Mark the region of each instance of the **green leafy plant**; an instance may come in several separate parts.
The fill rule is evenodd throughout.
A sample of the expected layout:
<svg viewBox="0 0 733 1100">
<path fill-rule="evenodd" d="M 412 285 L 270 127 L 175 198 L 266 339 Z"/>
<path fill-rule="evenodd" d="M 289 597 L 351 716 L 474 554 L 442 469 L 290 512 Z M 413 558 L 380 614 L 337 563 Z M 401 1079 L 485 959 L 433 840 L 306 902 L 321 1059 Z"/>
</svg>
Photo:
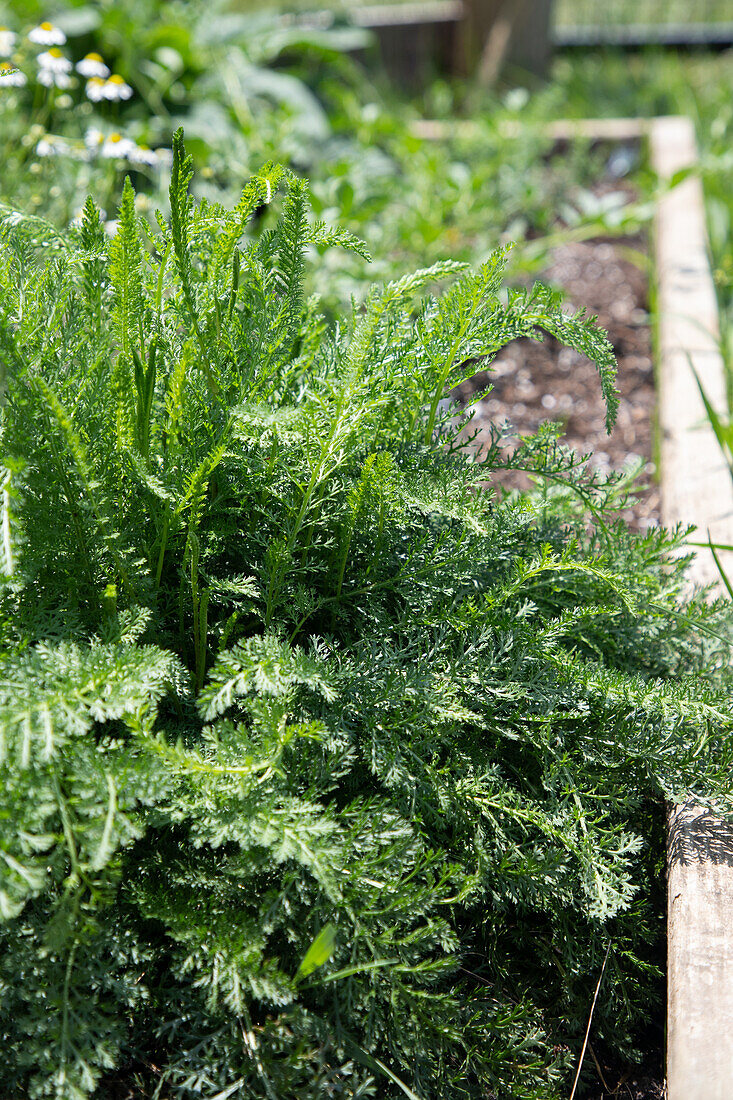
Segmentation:
<svg viewBox="0 0 733 1100">
<path fill-rule="evenodd" d="M 477 270 L 446 261 L 373 289 L 359 312 L 329 325 L 302 287 L 310 247 L 365 248 L 354 236 L 312 220 L 306 183 L 272 164 L 249 181 L 234 211 L 190 199 L 191 163 L 176 134 L 168 218 L 152 233 L 136 218 L 131 184 L 125 184 L 116 237 L 109 243 L 91 199 L 78 229 L 59 235 L 37 219 L 5 218 L 0 273 L 2 392 L 0 771 L 0 1030 L 8 1095 L 83 1099 L 125 1087 L 147 1097 L 557 1097 L 566 1094 L 601 964 L 608 958 L 592 1041 L 631 1059 L 659 988 L 665 798 L 727 799 L 731 772 L 727 604 L 683 603 L 678 532 L 633 536 L 612 520 L 620 491 L 561 448 L 551 426 L 504 458 L 500 432 L 480 457 L 470 447 L 470 415 L 443 411 L 442 395 L 513 337 L 550 332 L 594 358 L 613 422 L 613 353 L 590 319 L 565 313 L 546 289 L 506 293 L 500 251 Z M 491 493 L 493 470 L 504 465 L 533 472 L 539 488 L 529 496 Z M 242 238 L 250 218 L 278 199 L 278 220 L 253 243 Z"/>
<path fill-rule="evenodd" d="M 227 3 L 162 3 L 158 0 L 124 0 L 113 5 L 67 3 L 55 7 L 51 23 L 44 5 L 12 2 L 0 3 L 0 122 L 5 170 L 0 188 L 0 200 L 64 224 L 78 215 L 86 194 L 93 192 L 106 220 L 113 220 L 125 172 L 134 173 L 141 208 L 165 204 L 163 182 L 170 170 L 170 134 L 185 117 L 190 146 L 199 164 L 206 165 L 207 188 L 229 198 L 254 167 L 274 155 L 302 166 L 311 162 L 331 137 L 331 124 L 318 94 L 325 72 L 353 84 L 355 75 L 343 52 L 368 45 L 369 35 L 356 27 L 314 27 L 290 21 L 271 10 L 235 14 Z"/>
</svg>

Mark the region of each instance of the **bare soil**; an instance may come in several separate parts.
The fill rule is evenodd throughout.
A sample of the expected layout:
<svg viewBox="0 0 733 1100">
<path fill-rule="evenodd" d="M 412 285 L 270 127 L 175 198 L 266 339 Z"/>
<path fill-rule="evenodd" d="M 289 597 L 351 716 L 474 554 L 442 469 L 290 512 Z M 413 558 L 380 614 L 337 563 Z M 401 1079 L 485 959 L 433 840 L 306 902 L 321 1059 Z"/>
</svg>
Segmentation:
<svg viewBox="0 0 733 1100">
<path fill-rule="evenodd" d="M 600 1068 L 603 1075 L 603 1083 L 599 1083 L 598 1087 L 582 1094 L 582 1100 L 666 1100 L 666 1090 L 663 1084 L 663 1058 L 661 1054 L 659 1058 L 651 1059 L 642 1067 L 633 1071 L 620 1073 L 616 1070 Z"/>
<path fill-rule="evenodd" d="M 643 253 L 646 241 L 641 238 L 568 243 L 557 248 L 542 278 L 564 289 L 568 309 L 586 308 L 609 334 L 618 362 L 619 413 L 611 436 L 605 431 L 605 408 L 595 367 L 588 359 L 547 336 L 542 344 L 525 339 L 512 342 L 498 355 L 489 372 L 480 372 L 454 392 L 453 397 L 462 404 L 491 383 L 492 390 L 477 404 L 472 429 L 479 427 L 484 437 L 491 424 L 509 423 L 518 435 L 533 433 L 544 419 L 560 420 L 564 426 L 564 441 L 581 453 L 593 452 L 592 464 L 604 471 L 623 469 L 627 464 L 640 458 L 646 463 L 642 483 L 647 483 L 634 505 L 621 514 L 636 529 L 658 522 L 659 490 L 654 481 L 653 438 L 655 399 L 651 333 L 648 310 L 648 280 L 642 265 L 629 258 L 630 249 Z M 508 487 L 527 487 L 522 474 L 510 474 L 500 479 Z"/>
</svg>

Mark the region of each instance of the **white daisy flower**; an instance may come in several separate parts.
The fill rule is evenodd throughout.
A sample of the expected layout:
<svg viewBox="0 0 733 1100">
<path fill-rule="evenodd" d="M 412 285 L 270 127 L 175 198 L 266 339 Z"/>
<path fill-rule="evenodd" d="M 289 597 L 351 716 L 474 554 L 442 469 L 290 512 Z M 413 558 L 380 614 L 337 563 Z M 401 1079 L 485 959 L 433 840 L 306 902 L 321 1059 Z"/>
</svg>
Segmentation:
<svg viewBox="0 0 733 1100">
<path fill-rule="evenodd" d="M 129 157 L 131 163 L 145 166 L 158 167 L 160 162 L 156 152 L 145 146 L 136 145 Z"/>
<path fill-rule="evenodd" d="M 26 85 L 27 79 L 25 75 L 19 70 L 5 61 L 0 64 L 0 88 L 8 86 L 11 87 L 21 87 Z"/>
<path fill-rule="evenodd" d="M 98 53 L 92 52 L 86 55 L 76 66 L 77 71 L 83 78 L 99 78 L 104 79 L 110 75 L 110 70 L 105 64 L 101 56 Z"/>
<path fill-rule="evenodd" d="M 84 136 L 85 146 L 90 153 L 98 152 L 101 147 L 104 143 L 105 137 L 104 133 L 96 127 L 89 127 Z"/>
<path fill-rule="evenodd" d="M 0 26 L 0 57 L 10 57 L 14 50 L 17 39 L 17 35 L 5 26 Z"/>
<path fill-rule="evenodd" d="M 131 160 L 137 148 L 136 144 L 130 139 L 124 137 L 118 133 L 113 133 L 108 135 L 101 149 L 101 156 L 107 158 L 122 159 Z"/>
<path fill-rule="evenodd" d="M 93 77 L 86 82 L 85 93 L 88 99 L 93 102 L 99 102 L 105 98 L 105 80 L 99 77 Z"/>
<path fill-rule="evenodd" d="M 51 135 L 47 135 L 38 142 L 36 146 L 36 154 L 40 157 L 53 157 L 63 155 L 67 155 L 71 152 L 71 148 L 64 139 Z"/>
<path fill-rule="evenodd" d="M 41 54 L 37 57 L 37 61 L 40 67 L 54 72 L 67 73 L 72 70 L 72 62 L 66 58 L 58 48 L 54 48 Z"/>
<path fill-rule="evenodd" d="M 66 44 L 66 36 L 62 30 L 50 22 L 44 21 L 29 32 L 28 38 L 31 42 L 42 45 L 53 46 L 58 46 Z"/>
<path fill-rule="evenodd" d="M 103 98 L 114 101 L 117 100 L 128 100 L 133 94 L 133 90 L 131 86 L 127 84 L 119 74 L 112 74 L 104 85 Z"/>
<path fill-rule="evenodd" d="M 46 68 L 41 68 L 38 73 L 36 78 L 38 82 L 46 87 L 56 87 L 62 89 L 69 88 L 73 82 L 67 73 L 60 71 L 56 71 Z"/>
</svg>

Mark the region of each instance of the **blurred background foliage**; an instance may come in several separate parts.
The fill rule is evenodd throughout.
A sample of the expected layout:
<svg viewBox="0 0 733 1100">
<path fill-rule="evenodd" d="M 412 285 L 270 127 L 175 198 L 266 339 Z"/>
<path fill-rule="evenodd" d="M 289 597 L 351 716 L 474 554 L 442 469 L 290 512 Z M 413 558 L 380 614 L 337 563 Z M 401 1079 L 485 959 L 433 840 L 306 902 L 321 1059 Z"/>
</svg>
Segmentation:
<svg viewBox="0 0 733 1100">
<path fill-rule="evenodd" d="M 225 204 L 235 201 L 244 181 L 270 159 L 283 162 L 310 180 L 315 217 L 342 225 L 366 240 L 375 261 L 366 273 L 358 258 L 333 251 L 323 256 L 326 307 L 333 310 L 365 294 L 367 286 L 446 256 L 480 263 L 497 243 L 515 242 L 509 276 L 521 279 L 540 270 L 558 239 L 632 233 L 648 221 L 659 184 L 638 150 L 615 151 L 578 141 L 558 150 L 542 131 L 546 122 L 565 117 L 690 115 L 695 121 L 700 149 L 712 262 L 720 303 L 721 339 L 733 408 L 733 110 L 731 50 L 650 48 L 557 48 L 547 81 L 510 66 L 489 90 L 434 70 L 432 78 L 400 89 L 384 75 L 376 35 L 353 20 L 363 8 L 351 2 L 253 3 L 249 0 L 100 0 L 95 4 L 4 0 L 0 5 L 0 66 L 20 66 L 22 88 L 0 74 L 0 132 L 4 149 L 0 201 L 63 225 L 78 216 L 87 193 L 96 193 L 112 233 L 124 175 L 133 176 L 139 211 L 152 217 L 156 208 L 166 209 L 167 153 L 172 132 L 182 124 L 196 163 L 198 194 Z M 661 32 L 672 21 L 703 24 L 726 18 L 729 5 L 709 0 L 683 6 L 647 1 L 588 6 L 587 0 L 557 0 L 554 33 L 559 42 L 569 30 L 603 39 L 604 28 L 631 18 Z M 73 70 L 63 88 L 39 84 L 41 45 L 28 42 L 29 29 L 50 20 L 66 39 L 59 52 L 74 65 L 92 51 L 133 90 L 128 99 L 91 101 L 80 73 Z M 473 118 L 475 133 L 439 142 L 418 139 L 410 128 L 416 118 Z M 591 187 L 602 176 L 618 179 L 618 190 L 599 203 Z M 113 155 L 133 146 L 139 157 Z"/>
<path fill-rule="evenodd" d="M 589 187 L 601 173 L 610 151 L 579 142 L 558 152 L 542 132 L 543 122 L 561 117 L 621 116 L 684 113 L 695 118 L 701 150 L 714 264 L 724 312 L 730 315 L 733 124 L 729 54 L 649 49 L 636 52 L 584 50 L 557 51 L 547 83 L 514 69 L 489 91 L 441 75 L 409 93 L 395 88 L 380 71 L 376 39 L 366 28 L 350 23 L 347 3 L 333 19 L 302 12 L 314 4 L 266 5 L 259 3 L 143 0 L 55 5 L 7 0 L 0 5 L 0 23 L 19 36 L 6 64 L 19 64 L 28 82 L 23 88 L 0 84 L 0 130 L 5 137 L 0 199 L 60 223 L 75 217 L 90 189 L 104 198 L 108 220 L 114 219 L 124 174 L 132 173 L 141 209 L 165 206 L 165 157 L 157 167 L 111 156 L 89 157 L 89 134 L 122 134 L 142 147 L 166 151 L 172 131 L 181 123 L 198 167 L 199 191 L 214 201 L 231 202 L 246 179 L 270 158 L 285 162 L 310 180 L 317 217 L 343 224 L 366 239 L 378 260 L 368 274 L 374 282 L 445 256 L 479 261 L 499 242 L 515 240 L 514 271 L 537 269 L 546 255 L 541 242 L 568 228 L 574 235 L 627 233 L 648 219 L 657 181 L 633 152 L 622 165 L 617 156 L 610 174 L 631 175 L 640 202 L 625 195 L 600 207 L 589 200 Z M 25 33 L 42 20 L 51 20 L 68 38 L 60 51 L 74 63 L 93 51 L 133 89 L 128 101 L 91 103 L 77 73 L 63 91 L 38 85 L 37 47 L 30 48 Z M 418 117 L 450 118 L 468 115 L 479 122 L 477 134 L 440 143 L 416 139 L 409 126 Z M 364 275 L 351 257 L 327 258 L 334 302 L 364 293 Z M 583 0 L 564 0 L 556 10 L 558 26 L 589 18 Z M 713 4 L 689 5 L 686 12 L 714 19 L 722 14 Z M 505 127 L 521 122 L 521 130 L 508 139 Z M 619 16 L 622 4 L 605 6 Z"/>
</svg>

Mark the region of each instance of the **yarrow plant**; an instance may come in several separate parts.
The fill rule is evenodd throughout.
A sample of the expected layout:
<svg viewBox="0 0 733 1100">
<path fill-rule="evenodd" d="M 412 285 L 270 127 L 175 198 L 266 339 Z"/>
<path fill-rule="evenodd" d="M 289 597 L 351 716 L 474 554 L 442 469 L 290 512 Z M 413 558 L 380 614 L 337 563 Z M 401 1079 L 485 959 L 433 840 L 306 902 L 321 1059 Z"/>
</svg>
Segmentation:
<svg viewBox="0 0 733 1100">
<path fill-rule="evenodd" d="M 2 223 L 0 333 L 3 374 L 0 539 L 0 1034 L 5 1092 L 12 1096 L 283 1097 L 560 1098 L 566 1091 L 599 968 L 609 954 L 593 1045 L 631 1059 L 658 992 L 665 798 L 728 799 L 731 789 L 729 605 L 681 602 L 685 563 L 674 554 L 680 536 L 655 529 L 638 538 L 612 520 L 620 485 L 599 480 L 546 429 L 503 459 L 499 432 L 480 458 L 469 448 L 470 421 L 441 411 L 443 394 L 515 336 L 550 332 L 595 360 L 612 424 L 616 406 L 612 349 L 589 318 L 567 314 L 546 288 L 507 293 L 502 287 L 504 249 L 476 269 L 446 261 L 372 289 L 361 311 L 329 326 L 302 287 L 310 250 L 342 247 L 368 259 L 356 237 L 312 219 L 306 182 L 271 164 L 248 182 L 234 211 L 190 200 L 191 163 L 179 132 L 174 138 L 169 215 L 153 234 L 136 216 L 132 185 L 125 183 L 116 236 L 108 242 L 93 200 L 69 234 L 17 214 Z M 489 491 L 495 468 L 529 469 L 544 488 L 521 496 Z M 258 236 L 250 228 L 253 215 L 273 203 L 278 211 Z"/>
</svg>

